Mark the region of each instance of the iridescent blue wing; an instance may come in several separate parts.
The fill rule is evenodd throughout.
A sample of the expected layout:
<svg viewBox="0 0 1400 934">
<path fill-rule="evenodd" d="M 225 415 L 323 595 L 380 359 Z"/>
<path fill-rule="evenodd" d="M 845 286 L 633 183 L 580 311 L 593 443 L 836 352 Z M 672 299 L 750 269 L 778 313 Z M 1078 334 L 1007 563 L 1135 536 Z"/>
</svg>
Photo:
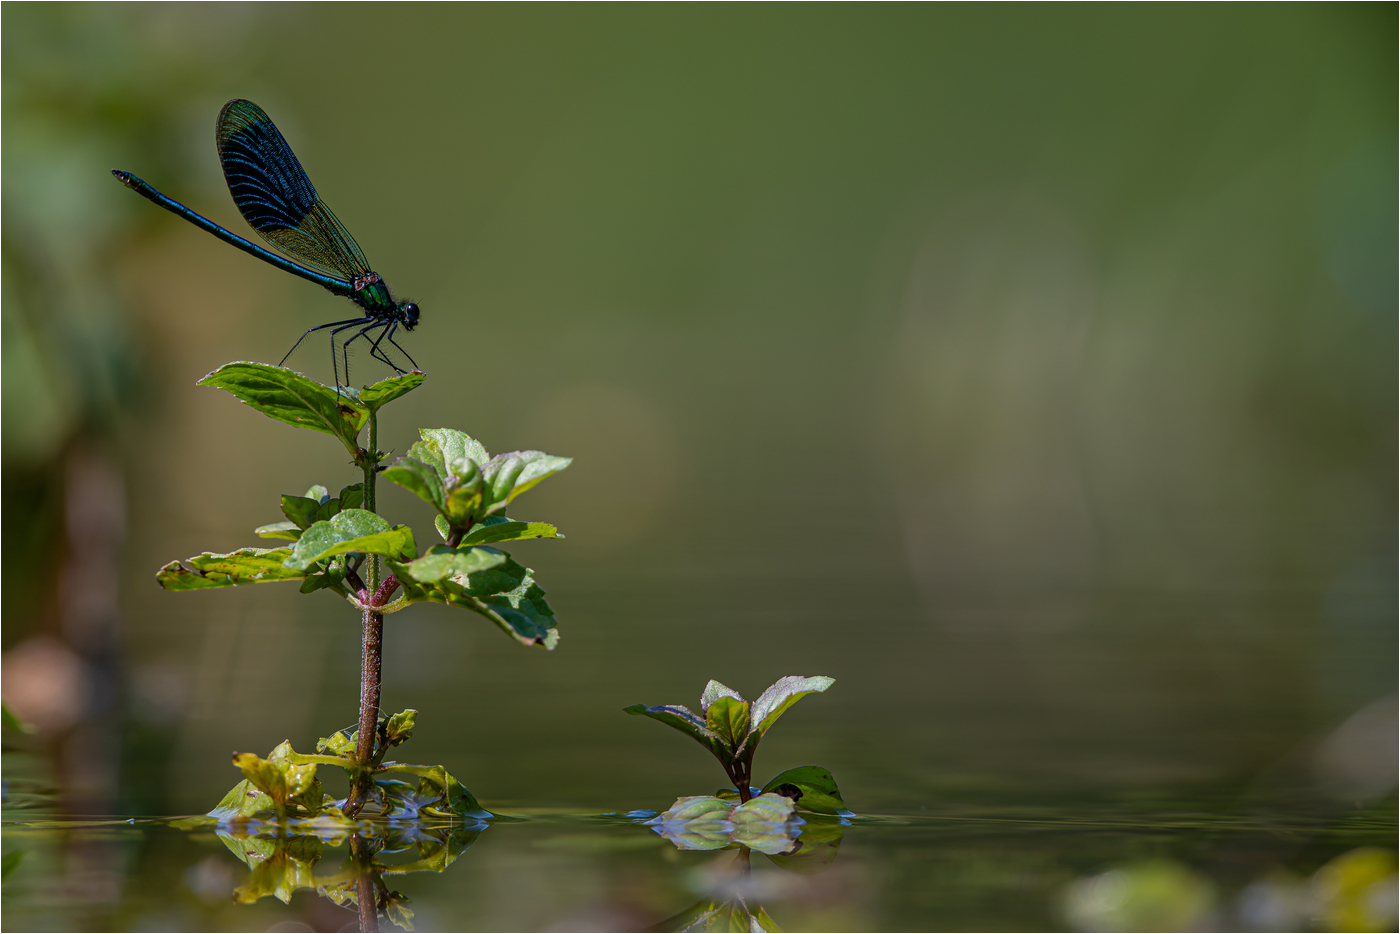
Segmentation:
<svg viewBox="0 0 1400 934">
<path fill-rule="evenodd" d="M 238 99 L 228 102 L 221 111 L 216 124 L 217 148 L 230 193 L 246 221 L 273 246 L 323 271 L 352 280 L 371 271 L 359 245 L 320 198 L 288 144 L 268 116 L 253 102 Z"/>
</svg>

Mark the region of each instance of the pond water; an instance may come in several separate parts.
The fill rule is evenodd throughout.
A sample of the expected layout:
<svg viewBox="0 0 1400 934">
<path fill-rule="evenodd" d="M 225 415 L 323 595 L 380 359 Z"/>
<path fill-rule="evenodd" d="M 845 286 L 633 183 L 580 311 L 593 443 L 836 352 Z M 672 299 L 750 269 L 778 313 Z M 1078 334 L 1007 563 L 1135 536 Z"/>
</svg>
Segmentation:
<svg viewBox="0 0 1400 934">
<path fill-rule="evenodd" d="M 679 832 L 651 821 L 655 812 L 601 813 L 539 809 L 502 810 L 495 821 L 364 828 L 358 839 L 336 830 L 212 824 L 195 820 L 56 821 L 7 819 L 3 827 L 5 930 L 357 931 L 355 858 L 373 861 L 381 929 L 606 931 L 661 930 L 1395 930 L 1396 919 L 1393 805 L 1329 820 L 1210 814 L 1160 803 L 1135 809 L 1052 807 L 982 813 L 919 812 L 834 818 L 809 814 L 765 837 Z"/>
</svg>

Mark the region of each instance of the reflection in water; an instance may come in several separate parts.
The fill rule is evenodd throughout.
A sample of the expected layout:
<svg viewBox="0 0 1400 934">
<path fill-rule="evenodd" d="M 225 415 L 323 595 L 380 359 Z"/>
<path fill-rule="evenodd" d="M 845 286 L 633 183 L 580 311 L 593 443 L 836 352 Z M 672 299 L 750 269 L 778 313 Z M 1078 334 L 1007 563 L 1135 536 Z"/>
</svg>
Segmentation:
<svg viewBox="0 0 1400 934">
<path fill-rule="evenodd" d="M 413 913 L 407 897 L 391 888 L 384 878 L 420 872 L 444 872 L 489 825 L 482 821 L 444 825 L 358 822 L 351 832 L 312 820 L 280 825 L 258 822 L 233 822 L 220 827 L 216 835 L 250 871 L 245 881 L 233 890 L 234 901 L 249 904 L 270 895 L 288 905 L 298 889 L 311 889 L 340 907 L 353 907 L 358 913 L 360 931 L 377 931 L 381 916 L 406 930 L 413 930 Z M 313 871 L 328 846 L 339 847 L 349 843 L 349 854 L 337 874 L 318 876 Z"/>
<path fill-rule="evenodd" d="M 682 797 L 665 812 L 645 822 L 679 850 L 737 850 L 736 854 L 713 865 L 702 877 L 706 898 L 651 928 L 656 931 L 781 931 L 758 900 L 764 892 L 752 877 L 751 853 L 764 854 L 778 869 L 811 876 L 825 871 L 832 865 L 849 820 L 822 815 L 796 816 L 791 799 L 774 794 L 763 794 L 741 805 L 716 797 Z"/>
</svg>

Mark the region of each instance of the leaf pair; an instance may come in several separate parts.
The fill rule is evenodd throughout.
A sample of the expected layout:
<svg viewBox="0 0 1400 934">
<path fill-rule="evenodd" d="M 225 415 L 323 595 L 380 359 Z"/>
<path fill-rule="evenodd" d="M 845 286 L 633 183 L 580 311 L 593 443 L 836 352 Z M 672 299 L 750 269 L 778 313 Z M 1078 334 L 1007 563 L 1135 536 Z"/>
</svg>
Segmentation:
<svg viewBox="0 0 1400 934">
<path fill-rule="evenodd" d="M 512 500 L 546 478 L 567 468 L 572 458 L 552 456 L 540 451 L 515 451 L 492 457 L 479 442 L 462 432 L 444 428 L 420 430 L 421 440 L 415 443 L 404 456 L 383 471 L 384 478 L 407 489 L 437 509 L 448 529 L 445 539 L 466 534 L 471 527 L 489 517 L 503 512 Z M 554 527 L 538 522 L 534 533 L 488 540 L 503 541 L 518 538 L 557 537 Z"/>
</svg>

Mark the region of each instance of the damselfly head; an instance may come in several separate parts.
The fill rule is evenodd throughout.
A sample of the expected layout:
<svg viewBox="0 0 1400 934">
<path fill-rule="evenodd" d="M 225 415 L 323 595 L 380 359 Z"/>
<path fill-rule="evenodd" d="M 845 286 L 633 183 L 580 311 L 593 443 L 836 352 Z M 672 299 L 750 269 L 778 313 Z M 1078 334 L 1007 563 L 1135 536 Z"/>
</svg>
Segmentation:
<svg viewBox="0 0 1400 934">
<path fill-rule="evenodd" d="M 420 313 L 418 305 L 413 302 L 404 302 L 399 305 L 397 311 L 398 317 L 406 329 L 412 331 L 419 321 Z"/>
</svg>

